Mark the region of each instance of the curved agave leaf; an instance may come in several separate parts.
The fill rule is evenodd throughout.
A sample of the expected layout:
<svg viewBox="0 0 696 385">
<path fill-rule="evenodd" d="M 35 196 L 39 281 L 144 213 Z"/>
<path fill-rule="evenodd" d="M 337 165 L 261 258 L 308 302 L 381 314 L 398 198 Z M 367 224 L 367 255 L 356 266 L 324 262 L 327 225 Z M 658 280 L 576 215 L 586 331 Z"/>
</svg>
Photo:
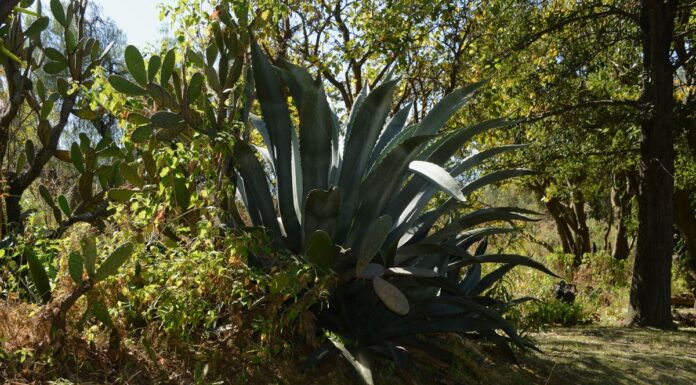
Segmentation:
<svg viewBox="0 0 696 385">
<path fill-rule="evenodd" d="M 449 237 L 456 235 L 463 229 L 470 228 L 484 223 L 496 221 L 511 221 L 515 220 L 526 221 L 534 221 L 539 220 L 522 214 L 541 215 L 541 214 L 533 211 L 512 207 L 492 207 L 490 208 L 484 208 L 456 219 L 450 224 L 444 227 L 428 237 L 429 242 L 436 242 L 443 241 Z"/>
<path fill-rule="evenodd" d="M 267 58 L 256 42 L 252 41 L 251 47 L 253 71 L 257 94 L 264 120 L 269 132 L 269 139 L 271 143 L 269 150 L 274 156 L 278 185 L 278 199 L 283 225 L 288 235 L 287 239 L 292 250 L 299 251 L 301 238 L 300 223 L 297 211 L 297 195 L 293 187 L 298 185 L 293 179 L 293 175 L 292 136 L 294 130 L 290 117 L 289 111 L 277 77 Z"/>
<path fill-rule="evenodd" d="M 255 223 L 255 225 L 260 225 L 265 227 L 272 231 L 277 238 L 281 234 L 273 204 L 273 200 L 270 191 L 266 176 L 260 163 L 250 146 L 242 142 L 235 142 L 234 155 L 236 160 L 240 166 L 238 169 L 241 176 L 244 181 L 244 190 L 247 201 L 247 209 L 250 213 L 252 219 L 257 218 L 261 219 L 261 223 Z"/>
<path fill-rule="evenodd" d="M 409 169 L 432 183 L 443 191 L 447 193 L 452 197 L 460 201 L 464 201 L 465 199 L 464 195 L 460 192 L 461 186 L 446 170 L 436 164 L 423 161 L 414 161 L 409 164 Z"/>
<path fill-rule="evenodd" d="M 378 87 L 366 97 L 355 117 L 354 125 L 345 144 L 343 164 L 348 166 L 342 168 L 339 176 L 338 185 L 343 193 L 342 197 L 341 212 L 337 226 L 338 232 L 334 234 L 340 236 L 335 240 L 340 243 L 345 242 L 345 235 L 350 227 L 354 213 L 358 203 L 358 189 L 354 186 L 359 186 L 364 175 L 369 157 L 388 114 L 396 81 L 392 81 L 383 84 Z"/>
<path fill-rule="evenodd" d="M 351 246 L 364 235 L 368 225 L 384 211 L 390 199 L 402 184 L 406 168 L 409 163 L 416 155 L 421 145 L 431 138 L 430 136 L 418 136 L 410 139 L 393 148 L 390 152 L 376 168 L 372 170 L 365 180 L 361 183 L 359 209 L 355 215 L 351 231 L 347 238 L 347 244 Z"/>
<path fill-rule="evenodd" d="M 394 138 L 398 134 L 404 129 L 407 120 L 412 108 L 412 103 L 408 103 L 407 105 L 396 113 L 384 127 L 383 131 L 381 133 L 370 157 L 369 164 L 370 170 L 374 167 L 377 160 L 382 158 L 383 151 Z"/>
<path fill-rule="evenodd" d="M 426 115 L 419 125 L 414 135 L 431 135 L 436 134 L 453 115 L 460 110 L 460 109 L 481 86 L 488 81 L 476 82 L 456 90 L 446 96 L 435 105 Z"/>
</svg>

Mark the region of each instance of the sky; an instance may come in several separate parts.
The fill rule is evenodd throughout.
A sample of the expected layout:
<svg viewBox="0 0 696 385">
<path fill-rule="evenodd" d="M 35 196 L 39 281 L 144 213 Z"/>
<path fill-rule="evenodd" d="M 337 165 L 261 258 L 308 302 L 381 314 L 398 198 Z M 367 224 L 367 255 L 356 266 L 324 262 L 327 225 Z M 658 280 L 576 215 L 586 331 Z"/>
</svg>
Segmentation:
<svg viewBox="0 0 696 385">
<path fill-rule="evenodd" d="M 139 47 L 143 47 L 148 43 L 155 43 L 160 37 L 160 26 L 158 4 L 162 3 L 173 2 L 173 0 L 92 0 L 103 8 L 103 14 L 114 20 L 118 26 L 128 36 L 128 43 Z"/>
</svg>

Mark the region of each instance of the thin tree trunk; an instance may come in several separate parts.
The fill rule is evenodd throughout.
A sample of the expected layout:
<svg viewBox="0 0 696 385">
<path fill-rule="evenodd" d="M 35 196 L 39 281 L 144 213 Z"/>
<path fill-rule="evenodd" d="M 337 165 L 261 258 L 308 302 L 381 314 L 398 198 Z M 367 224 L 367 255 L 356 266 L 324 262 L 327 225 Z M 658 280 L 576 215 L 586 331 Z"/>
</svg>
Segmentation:
<svg viewBox="0 0 696 385">
<path fill-rule="evenodd" d="M 642 100 L 647 107 L 641 125 L 641 160 L 640 167 L 641 183 L 638 197 L 639 209 L 639 221 L 637 247 L 627 319 L 628 324 L 672 329 L 671 304 L 671 265 L 673 250 L 673 206 L 674 172 L 673 113 L 674 104 L 673 91 L 673 69 L 670 60 L 670 49 L 673 36 L 676 1 L 642 0 L 640 20 L 643 54 L 643 89 Z"/>
<path fill-rule="evenodd" d="M 690 290 L 696 295 L 696 211 L 690 202 L 689 191 L 680 189 L 675 192 L 675 223 L 686 246 L 687 253 L 685 257 L 688 258 L 683 264 L 687 274 L 687 284 Z"/>
<path fill-rule="evenodd" d="M 630 214 L 630 201 L 631 197 L 630 190 L 622 175 L 616 177 L 615 185 L 611 188 L 611 195 L 612 215 L 616 224 L 616 231 L 613 246 L 611 253 L 612 257 L 617 260 L 627 260 L 630 250 L 626 225 L 626 219 Z"/>
</svg>

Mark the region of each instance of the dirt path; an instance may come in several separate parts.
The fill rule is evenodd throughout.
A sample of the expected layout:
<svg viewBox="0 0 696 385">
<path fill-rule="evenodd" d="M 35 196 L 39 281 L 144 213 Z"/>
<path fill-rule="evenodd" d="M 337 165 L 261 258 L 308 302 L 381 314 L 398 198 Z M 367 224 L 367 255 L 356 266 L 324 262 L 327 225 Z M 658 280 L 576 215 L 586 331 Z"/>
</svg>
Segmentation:
<svg viewBox="0 0 696 385">
<path fill-rule="evenodd" d="M 629 328 L 588 326 L 589 327 L 559 328 L 532 335 L 545 354 L 529 354 L 521 358 L 521 367 L 508 377 L 510 384 L 546 384 L 550 385 L 583 384 L 609 385 L 614 384 L 646 385 L 651 384 L 667 385 L 696 384 L 696 329 L 683 329 L 679 331 L 665 331 Z"/>
</svg>

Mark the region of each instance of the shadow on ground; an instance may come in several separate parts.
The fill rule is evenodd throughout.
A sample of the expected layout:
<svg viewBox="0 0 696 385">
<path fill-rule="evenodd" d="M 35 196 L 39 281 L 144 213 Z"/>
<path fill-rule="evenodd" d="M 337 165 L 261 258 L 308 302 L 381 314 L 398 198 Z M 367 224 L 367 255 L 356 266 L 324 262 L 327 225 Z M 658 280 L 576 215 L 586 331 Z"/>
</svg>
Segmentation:
<svg viewBox="0 0 696 385">
<path fill-rule="evenodd" d="M 695 383 L 696 375 L 696 329 L 685 329 L 678 331 L 666 331 L 647 329 L 587 326 L 588 327 L 560 328 L 536 334 L 532 336 L 543 353 L 528 354 L 520 359 L 521 365 L 509 379 L 511 384 L 520 383 L 529 383 L 554 385 L 577 384 L 599 385 L 616 384 L 646 385 L 650 384 L 671 385 L 690 385 Z"/>
</svg>

